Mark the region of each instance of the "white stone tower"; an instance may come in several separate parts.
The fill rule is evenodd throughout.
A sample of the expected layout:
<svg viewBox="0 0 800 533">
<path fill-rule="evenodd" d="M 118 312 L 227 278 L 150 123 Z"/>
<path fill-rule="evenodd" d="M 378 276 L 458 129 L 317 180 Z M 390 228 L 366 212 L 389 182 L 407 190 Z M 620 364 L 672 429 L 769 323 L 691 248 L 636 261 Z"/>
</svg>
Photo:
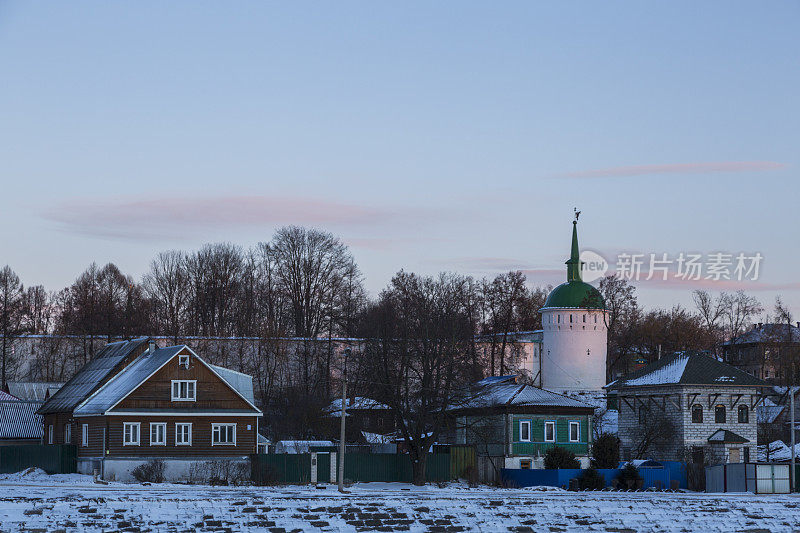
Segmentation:
<svg viewBox="0 0 800 533">
<path fill-rule="evenodd" d="M 582 281 L 580 256 L 577 235 L 577 213 L 573 226 L 571 256 L 567 262 L 567 282 L 560 285 L 551 292 L 542 309 L 543 341 L 541 355 L 542 387 L 557 392 L 583 391 L 602 392 L 602 388 L 606 383 L 607 337 L 607 312 L 602 296 L 596 288 Z"/>
</svg>

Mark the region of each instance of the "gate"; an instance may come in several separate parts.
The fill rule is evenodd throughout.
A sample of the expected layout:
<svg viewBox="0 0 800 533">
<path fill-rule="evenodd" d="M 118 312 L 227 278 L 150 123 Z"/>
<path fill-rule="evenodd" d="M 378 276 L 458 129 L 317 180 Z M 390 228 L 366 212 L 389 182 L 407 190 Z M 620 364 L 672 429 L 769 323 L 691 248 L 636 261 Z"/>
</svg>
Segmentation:
<svg viewBox="0 0 800 533">
<path fill-rule="evenodd" d="M 470 473 L 475 471 L 476 465 L 476 455 L 474 447 L 470 446 L 452 446 L 450 449 L 450 476 L 453 478 L 462 478 L 469 479 Z"/>
</svg>

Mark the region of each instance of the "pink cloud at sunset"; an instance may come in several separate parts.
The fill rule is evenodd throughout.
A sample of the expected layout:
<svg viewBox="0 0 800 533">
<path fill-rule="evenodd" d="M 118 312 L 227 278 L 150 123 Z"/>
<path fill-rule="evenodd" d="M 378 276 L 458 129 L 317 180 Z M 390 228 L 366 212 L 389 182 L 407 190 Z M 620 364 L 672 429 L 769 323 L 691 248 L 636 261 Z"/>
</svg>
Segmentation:
<svg viewBox="0 0 800 533">
<path fill-rule="evenodd" d="M 164 196 L 149 198 L 72 199 L 58 204 L 46 210 L 42 215 L 45 219 L 58 223 L 63 231 L 104 238 L 139 240 L 166 238 L 178 239 L 216 228 L 243 228 L 293 224 L 344 229 L 360 229 L 380 226 L 384 227 L 412 220 L 429 222 L 446 214 L 423 208 L 406 206 L 394 207 L 356 205 L 333 200 L 323 200 L 310 198 L 232 195 L 215 197 L 174 197 Z M 354 239 L 352 244 L 376 247 L 388 239 Z"/>
</svg>

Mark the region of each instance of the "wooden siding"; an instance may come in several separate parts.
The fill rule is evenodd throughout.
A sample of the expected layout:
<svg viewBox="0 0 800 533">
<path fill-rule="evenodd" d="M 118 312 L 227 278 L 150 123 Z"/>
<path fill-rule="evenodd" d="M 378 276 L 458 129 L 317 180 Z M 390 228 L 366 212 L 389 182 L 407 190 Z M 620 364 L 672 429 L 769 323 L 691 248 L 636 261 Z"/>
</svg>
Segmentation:
<svg viewBox="0 0 800 533">
<path fill-rule="evenodd" d="M 256 439 L 257 417 L 253 416 L 234 417 L 176 416 L 147 417 L 143 416 L 116 416 L 107 418 L 109 429 L 108 457 L 145 456 L 171 457 L 224 456 L 238 456 L 256 453 Z M 236 445 L 211 445 L 212 423 L 236 423 Z M 140 422 L 140 445 L 127 445 L 123 444 L 124 422 Z M 192 445 L 188 446 L 175 444 L 175 423 L 192 423 Z M 150 422 L 166 422 L 166 445 L 150 445 Z"/>
<path fill-rule="evenodd" d="M 514 415 L 513 419 L 512 450 L 515 455 L 534 455 L 538 453 L 543 454 L 546 450 L 555 446 L 563 447 L 579 455 L 584 455 L 588 453 L 590 444 L 589 423 L 589 418 L 585 416 L 536 416 Z M 544 421 L 556 421 L 556 442 L 544 442 Z M 569 442 L 569 421 L 580 421 L 580 442 Z M 531 442 L 520 441 L 520 421 L 531 421 Z"/>
<path fill-rule="evenodd" d="M 237 393 L 220 378 L 194 357 L 190 355 L 190 364 L 188 369 L 178 364 L 178 355 L 189 354 L 189 350 L 183 350 L 117 405 L 116 409 L 177 409 L 193 411 L 201 411 L 231 409 L 253 409 Z M 196 401 L 171 401 L 171 380 L 196 380 Z"/>
</svg>

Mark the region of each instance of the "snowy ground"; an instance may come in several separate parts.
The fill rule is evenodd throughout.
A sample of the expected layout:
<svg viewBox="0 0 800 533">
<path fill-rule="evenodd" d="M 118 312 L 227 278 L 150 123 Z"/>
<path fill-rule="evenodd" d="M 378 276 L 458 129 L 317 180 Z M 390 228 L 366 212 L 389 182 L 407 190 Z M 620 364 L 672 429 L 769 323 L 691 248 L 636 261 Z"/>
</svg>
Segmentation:
<svg viewBox="0 0 800 533">
<path fill-rule="evenodd" d="M 222 488 L 177 485 L 93 484 L 90 477 L 78 475 L 49 476 L 35 472 L 26 476 L 10 475 L 0 476 L 0 531 L 248 531 L 534 531 L 577 531 L 636 532 L 640 531 L 769 532 L 800 530 L 800 496 L 717 495 L 674 493 L 571 493 L 559 490 L 469 488 L 462 485 L 415 487 L 402 484 L 357 484 L 348 495 L 339 495 L 333 486 L 322 490 L 311 487 L 262 488 L 258 487 Z"/>
</svg>

